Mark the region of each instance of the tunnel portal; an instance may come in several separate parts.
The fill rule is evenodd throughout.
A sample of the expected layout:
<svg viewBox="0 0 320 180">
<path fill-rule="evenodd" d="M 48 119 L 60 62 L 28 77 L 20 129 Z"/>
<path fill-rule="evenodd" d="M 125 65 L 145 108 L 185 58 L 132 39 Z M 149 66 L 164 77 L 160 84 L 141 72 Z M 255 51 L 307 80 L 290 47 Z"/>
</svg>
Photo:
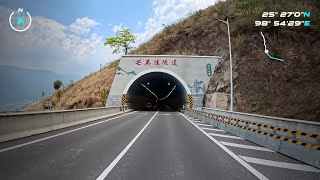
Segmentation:
<svg viewBox="0 0 320 180">
<path fill-rule="evenodd" d="M 173 110 L 182 109 L 183 107 L 187 107 L 188 101 L 188 93 L 183 85 L 178 79 L 171 75 L 163 72 L 152 72 L 145 74 L 135 80 L 129 88 L 126 95 L 126 104 L 129 109 L 136 109 L 155 110 L 160 109 Z"/>
</svg>

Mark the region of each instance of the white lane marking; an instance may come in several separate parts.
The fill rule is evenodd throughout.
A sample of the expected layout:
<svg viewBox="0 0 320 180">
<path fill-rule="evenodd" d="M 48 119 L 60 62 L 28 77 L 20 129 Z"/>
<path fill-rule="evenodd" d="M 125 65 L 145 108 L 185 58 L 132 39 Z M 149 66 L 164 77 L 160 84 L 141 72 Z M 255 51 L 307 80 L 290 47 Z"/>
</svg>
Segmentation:
<svg viewBox="0 0 320 180">
<path fill-rule="evenodd" d="M 46 140 L 63 135 L 76 131 L 87 128 L 93 126 L 109 121 L 125 116 L 129 115 L 130 114 L 137 112 L 135 111 L 133 112 L 119 116 L 109 119 L 92 124 L 78 128 L 64 132 L 50 136 L 43 138 L 28 142 L 14 146 L 3 149 L 0 150 L 0 153 L 3 152 L 18 148 L 32 144 Z"/>
<path fill-rule="evenodd" d="M 198 126 L 202 126 L 211 127 L 211 125 L 207 124 L 194 123 L 198 125 Z"/>
<path fill-rule="evenodd" d="M 197 128 L 211 140 L 227 153 L 233 158 L 237 161 L 248 170 L 258 178 L 258 179 L 263 180 L 268 180 L 268 178 L 266 177 L 242 159 L 231 151 L 217 140 L 211 136 L 203 130 L 190 120 L 181 113 L 180 113 L 181 115 Z"/>
<path fill-rule="evenodd" d="M 243 140 L 243 138 L 235 136 L 226 135 L 213 133 L 208 133 L 209 135 L 217 137 L 221 137 L 235 139 L 239 139 Z"/>
<path fill-rule="evenodd" d="M 203 124 L 210 125 L 200 120 L 195 120 L 192 122 L 195 122 L 197 124 Z"/>
<path fill-rule="evenodd" d="M 204 123 L 200 120 L 193 120 L 193 122 L 198 123 Z"/>
<path fill-rule="evenodd" d="M 226 146 L 236 147 L 240 148 L 249 149 L 262 151 L 271 152 L 275 152 L 271 150 L 263 147 L 257 146 L 246 145 L 233 143 L 220 141 L 220 143 L 221 143 Z"/>
<path fill-rule="evenodd" d="M 204 130 L 209 130 L 221 132 L 225 132 L 225 131 L 220 129 L 206 128 L 201 128 Z"/>
<path fill-rule="evenodd" d="M 275 161 L 262 159 L 249 157 L 244 156 L 240 156 L 241 158 L 247 162 L 257 164 L 263 165 L 276 167 L 281 168 L 291 169 L 295 170 L 306 171 L 319 173 L 320 171 L 319 169 L 312 167 L 308 165 L 300 164 L 288 163 Z"/>
<path fill-rule="evenodd" d="M 111 163 L 99 176 L 96 180 L 103 180 L 107 176 L 120 160 L 125 154 L 138 138 L 143 132 L 146 128 L 151 122 L 157 114 L 160 111 L 158 110 L 152 117 L 139 133 L 135 136 L 132 140 L 122 151 Z"/>
</svg>

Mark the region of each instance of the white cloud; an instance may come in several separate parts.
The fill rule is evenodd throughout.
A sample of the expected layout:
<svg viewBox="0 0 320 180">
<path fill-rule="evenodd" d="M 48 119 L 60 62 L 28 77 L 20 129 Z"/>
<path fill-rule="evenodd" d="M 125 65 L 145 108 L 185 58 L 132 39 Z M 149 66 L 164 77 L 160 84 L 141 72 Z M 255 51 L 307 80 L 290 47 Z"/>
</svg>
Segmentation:
<svg viewBox="0 0 320 180">
<path fill-rule="evenodd" d="M 111 48 L 103 46 L 103 37 L 94 33 L 88 34 L 85 38 L 82 33 L 89 33 L 91 28 L 97 25 L 98 23 L 88 18 L 77 19 L 76 21 L 69 26 L 64 25 L 56 21 L 42 17 L 33 17 L 32 25 L 26 32 L 16 32 L 12 30 L 7 21 L 7 19 L 12 11 L 12 10 L 0 6 L 0 40 L 1 44 L 0 51 L 0 65 L 8 65 L 26 68 L 50 70 L 61 74 L 69 73 L 81 75 L 85 75 L 98 69 L 99 64 L 104 64 L 119 57 L 118 55 L 113 55 Z"/>
<path fill-rule="evenodd" d="M 0 6 L 0 40 L 1 44 L 0 51 L 0 65 L 10 65 L 27 68 L 42 69 L 50 70 L 59 73 L 71 73 L 83 75 L 98 69 L 99 64 L 104 64 L 121 56 L 119 55 L 114 55 L 111 48 L 103 46 L 104 37 L 94 33 L 93 29 L 98 27 L 99 23 L 87 17 L 76 19 L 71 25 L 64 25 L 54 20 L 43 17 L 33 17 L 33 22 L 31 26 L 27 31 L 20 33 L 12 30 L 8 23 L 8 18 L 13 10 Z M 153 14 L 146 22 L 138 22 L 138 25 L 144 26 L 144 32 L 136 33 L 137 37 L 136 46 L 147 40 L 162 29 L 164 24 L 169 25 L 181 18 L 186 16 L 188 12 L 199 10 L 215 3 L 215 0 L 154 0 L 153 5 Z M 127 27 L 121 23 L 118 25 L 107 24 L 112 30 L 114 32 L 121 28 Z"/>
<path fill-rule="evenodd" d="M 83 34 L 88 33 L 91 29 L 92 28 L 98 25 L 98 23 L 92 19 L 87 18 L 89 17 L 86 17 L 82 18 L 77 18 L 76 21 L 69 26 L 69 30 L 74 33 L 79 35 Z"/>
<path fill-rule="evenodd" d="M 125 26 L 121 23 L 118 25 L 114 25 L 112 26 L 112 30 L 115 34 L 118 30 L 125 28 L 127 28 L 127 26 Z"/>
<path fill-rule="evenodd" d="M 162 29 L 163 29 L 163 24 L 165 25 L 169 25 L 173 23 L 181 18 L 186 17 L 187 13 L 206 8 L 207 7 L 214 4 L 218 0 L 162 0 L 154 0 L 153 3 L 153 15 L 146 21 L 145 26 L 144 32 L 140 33 L 137 33 L 137 44 L 140 44 L 146 41 L 151 38 L 151 37 Z"/>
</svg>

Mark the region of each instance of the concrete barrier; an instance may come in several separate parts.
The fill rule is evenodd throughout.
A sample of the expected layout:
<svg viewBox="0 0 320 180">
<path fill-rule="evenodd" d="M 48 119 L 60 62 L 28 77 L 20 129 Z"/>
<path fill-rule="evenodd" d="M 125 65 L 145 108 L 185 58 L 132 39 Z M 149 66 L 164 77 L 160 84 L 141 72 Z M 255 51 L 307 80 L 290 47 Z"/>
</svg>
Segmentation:
<svg viewBox="0 0 320 180">
<path fill-rule="evenodd" d="M 300 120 L 263 116 L 251 114 L 204 108 L 199 108 L 195 110 L 186 110 L 186 114 L 193 116 L 207 123 L 243 138 L 247 140 L 288 156 L 306 163 L 315 167 L 320 168 L 320 152 L 319 139 L 320 123 Z M 261 127 L 265 125 L 265 129 Z"/>
<path fill-rule="evenodd" d="M 97 108 L 83 109 L 72 110 L 52 111 L 30 112 L 8 113 L 4 113 L 0 114 L 0 142 L 2 142 L 20 138 L 47 132 L 64 128 L 92 121 L 117 115 L 126 112 L 118 107 L 110 107 L 106 108 L 105 107 L 101 108 Z"/>
<path fill-rule="evenodd" d="M 242 125 L 245 125 L 251 128 L 263 131 L 288 137 L 293 138 L 300 141 L 317 145 L 320 145 L 320 130 L 320 122 L 314 122 L 310 121 L 300 120 L 285 118 L 266 116 L 251 114 L 247 113 L 233 112 L 222 110 L 207 108 L 199 108 L 197 109 L 206 112 L 213 112 L 218 115 L 230 117 L 232 119 L 244 120 L 244 121 L 257 123 L 257 126 L 252 123 L 241 122 L 237 122 Z M 261 126 L 262 123 L 265 126 Z"/>
</svg>

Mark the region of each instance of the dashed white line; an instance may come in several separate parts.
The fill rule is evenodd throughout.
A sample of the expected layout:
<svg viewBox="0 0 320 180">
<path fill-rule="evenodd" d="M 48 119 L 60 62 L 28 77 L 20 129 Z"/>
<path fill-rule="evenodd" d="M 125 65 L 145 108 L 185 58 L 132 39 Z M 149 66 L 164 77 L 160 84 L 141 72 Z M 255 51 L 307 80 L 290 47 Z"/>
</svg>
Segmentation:
<svg viewBox="0 0 320 180">
<path fill-rule="evenodd" d="M 222 143 L 224 145 L 228 146 L 241 148 L 255 150 L 270 152 L 275 152 L 271 150 L 263 147 L 256 146 L 246 145 L 233 143 L 220 141 L 220 143 Z"/>
<path fill-rule="evenodd" d="M 151 122 L 157 114 L 160 111 L 158 110 L 152 117 L 148 122 L 141 130 L 131 141 L 122 151 L 111 163 L 100 175 L 96 180 L 103 180 L 111 171 L 116 165 L 129 149 L 139 137 L 143 132 L 146 128 Z"/>
<path fill-rule="evenodd" d="M 0 150 L 0 153 L 3 152 L 18 148 L 32 144 L 46 140 L 56 137 L 66 134 L 83 129 L 93 126 L 109 121 L 125 116 L 129 115 L 130 114 L 137 112 L 135 111 L 133 112 L 119 116 L 109 119 L 95 123 L 89 125 L 74 129 L 57 134 L 43 138 L 28 142 L 14 146 L 6 148 Z"/>
<path fill-rule="evenodd" d="M 225 132 L 225 131 L 220 129 L 206 128 L 201 128 L 204 130 L 210 130 L 220 132 Z"/>
<path fill-rule="evenodd" d="M 209 135 L 217 137 L 221 137 L 235 139 L 239 139 L 243 140 L 243 138 L 235 136 L 226 135 L 213 133 L 208 133 Z"/>
<path fill-rule="evenodd" d="M 250 157 L 244 156 L 240 156 L 241 158 L 247 162 L 257 164 L 263 165 L 276 167 L 281 168 L 291 169 L 295 170 L 306 171 L 319 173 L 320 171 L 319 169 L 312 167 L 308 165 L 299 164 L 289 163 L 274 161 L 262 159 Z"/>
<path fill-rule="evenodd" d="M 242 159 L 231 151 L 217 140 L 211 136 L 199 127 L 193 122 L 186 117 L 181 113 L 179 111 L 180 115 L 181 115 L 186 119 L 192 124 L 205 135 L 216 144 L 233 158 L 237 161 L 244 167 L 248 170 L 259 179 L 262 180 L 268 180 L 268 178 L 266 177 Z"/>
</svg>

